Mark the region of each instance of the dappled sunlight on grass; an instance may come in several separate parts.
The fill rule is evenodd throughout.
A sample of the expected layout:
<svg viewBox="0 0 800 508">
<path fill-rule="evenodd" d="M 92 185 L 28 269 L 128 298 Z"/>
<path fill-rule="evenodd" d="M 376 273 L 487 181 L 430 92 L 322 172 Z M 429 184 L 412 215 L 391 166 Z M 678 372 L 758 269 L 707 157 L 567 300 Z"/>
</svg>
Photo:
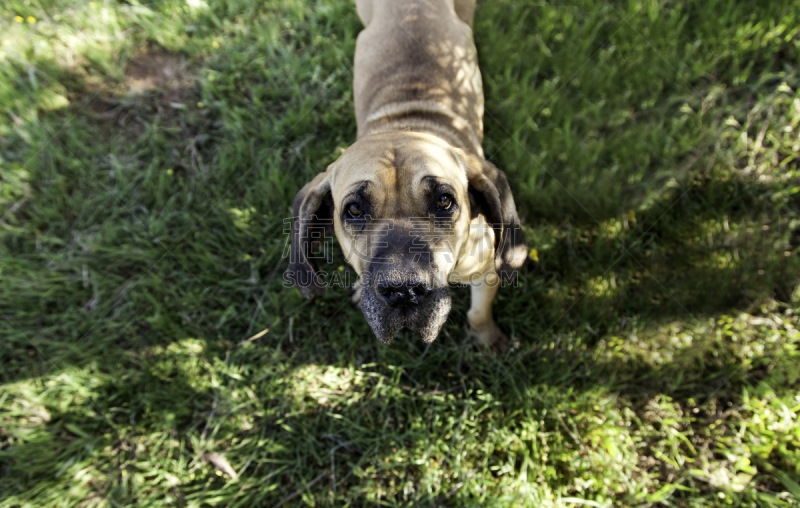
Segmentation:
<svg viewBox="0 0 800 508">
<path fill-rule="evenodd" d="M 360 391 L 354 389 L 366 381 L 366 376 L 363 371 L 346 368 L 339 368 L 331 366 L 323 368 L 313 364 L 299 368 L 293 375 L 296 384 L 290 391 L 295 398 L 295 404 L 301 404 L 307 399 L 315 402 L 320 405 L 334 407 L 341 404 L 351 405 L 359 402 L 358 395 Z"/>
</svg>

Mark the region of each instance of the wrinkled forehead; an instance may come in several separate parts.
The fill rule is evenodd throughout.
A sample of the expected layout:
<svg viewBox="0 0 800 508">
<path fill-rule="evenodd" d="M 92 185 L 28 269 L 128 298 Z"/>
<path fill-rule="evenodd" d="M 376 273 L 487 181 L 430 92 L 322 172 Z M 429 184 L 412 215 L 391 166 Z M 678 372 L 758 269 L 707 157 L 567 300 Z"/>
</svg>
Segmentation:
<svg viewBox="0 0 800 508">
<path fill-rule="evenodd" d="M 332 190 L 335 203 L 339 203 L 350 194 L 365 186 L 369 186 L 371 191 L 383 194 L 401 189 L 418 189 L 423 179 L 433 177 L 465 189 L 467 184 L 466 174 L 452 152 L 445 146 L 419 139 L 413 138 L 403 141 L 377 140 L 360 141 L 350 147 L 335 163 L 335 169 L 332 179 Z"/>
</svg>

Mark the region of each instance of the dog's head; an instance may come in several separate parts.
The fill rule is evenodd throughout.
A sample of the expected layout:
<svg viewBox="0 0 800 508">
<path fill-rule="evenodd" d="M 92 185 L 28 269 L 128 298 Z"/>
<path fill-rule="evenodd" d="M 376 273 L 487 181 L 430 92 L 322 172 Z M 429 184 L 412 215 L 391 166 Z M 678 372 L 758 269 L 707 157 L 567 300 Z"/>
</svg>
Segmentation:
<svg viewBox="0 0 800 508">
<path fill-rule="evenodd" d="M 295 198 L 292 237 L 292 258 L 286 276 L 308 299 L 323 290 L 324 284 L 310 251 L 313 243 L 320 240 L 320 227 L 331 223 L 348 262 L 358 274 L 362 282 L 361 310 L 380 341 L 389 342 L 397 331 L 405 326 L 419 333 L 426 342 L 434 341 L 447 317 L 451 305 L 449 281 L 478 282 L 484 274 L 518 269 L 527 252 L 510 188 L 503 173 L 483 158 L 467 154 L 431 135 L 405 132 L 365 136 L 347 149 L 340 158 L 301 190 Z"/>
</svg>

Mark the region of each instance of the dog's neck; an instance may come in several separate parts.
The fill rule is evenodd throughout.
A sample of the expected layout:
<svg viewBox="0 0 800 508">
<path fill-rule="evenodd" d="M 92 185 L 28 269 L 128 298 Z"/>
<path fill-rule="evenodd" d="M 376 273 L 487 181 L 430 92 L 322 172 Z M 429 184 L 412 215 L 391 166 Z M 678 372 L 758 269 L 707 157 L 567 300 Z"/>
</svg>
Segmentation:
<svg viewBox="0 0 800 508">
<path fill-rule="evenodd" d="M 453 146 L 482 156 L 481 140 L 475 133 L 474 129 L 465 118 L 459 116 L 451 109 L 437 102 L 415 101 L 406 102 L 388 102 L 382 107 L 368 116 L 363 129 L 359 126 L 359 137 L 365 135 L 401 131 L 425 132 L 440 137 Z"/>
<path fill-rule="evenodd" d="M 354 93 L 359 136 L 395 131 L 409 131 L 430 133 L 467 152 L 482 156 L 483 118 L 483 93 L 476 52 L 470 27 L 457 17 L 451 1 L 377 0 L 370 24 L 358 36 L 355 59 Z"/>
</svg>

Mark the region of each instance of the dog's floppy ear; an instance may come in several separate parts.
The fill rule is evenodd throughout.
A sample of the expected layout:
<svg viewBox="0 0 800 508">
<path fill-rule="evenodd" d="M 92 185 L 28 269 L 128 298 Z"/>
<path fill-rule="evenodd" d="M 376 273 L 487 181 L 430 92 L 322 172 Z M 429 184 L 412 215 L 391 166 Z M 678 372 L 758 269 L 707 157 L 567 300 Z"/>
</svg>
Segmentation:
<svg viewBox="0 0 800 508">
<path fill-rule="evenodd" d="M 332 226 L 333 203 L 329 179 L 330 175 L 328 171 L 319 174 L 299 191 L 294 200 L 291 236 L 291 255 L 286 277 L 301 293 L 305 297 L 310 299 L 315 295 L 321 294 L 324 290 L 324 283 L 318 272 L 317 259 L 325 258 L 323 254 L 313 252 L 313 245 L 324 242 L 326 233 Z"/>
<path fill-rule="evenodd" d="M 527 247 L 512 193 L 504 172 L 482 157 L 471 155 L 465 155 L 471 210 L 473 214 L 479 213 L 484 215 L 487 223 L 491 225 L 495 233 L 495 265 L 498 273 L 510 273 L 521 267 L 527 256 Z"/>
</svg>

